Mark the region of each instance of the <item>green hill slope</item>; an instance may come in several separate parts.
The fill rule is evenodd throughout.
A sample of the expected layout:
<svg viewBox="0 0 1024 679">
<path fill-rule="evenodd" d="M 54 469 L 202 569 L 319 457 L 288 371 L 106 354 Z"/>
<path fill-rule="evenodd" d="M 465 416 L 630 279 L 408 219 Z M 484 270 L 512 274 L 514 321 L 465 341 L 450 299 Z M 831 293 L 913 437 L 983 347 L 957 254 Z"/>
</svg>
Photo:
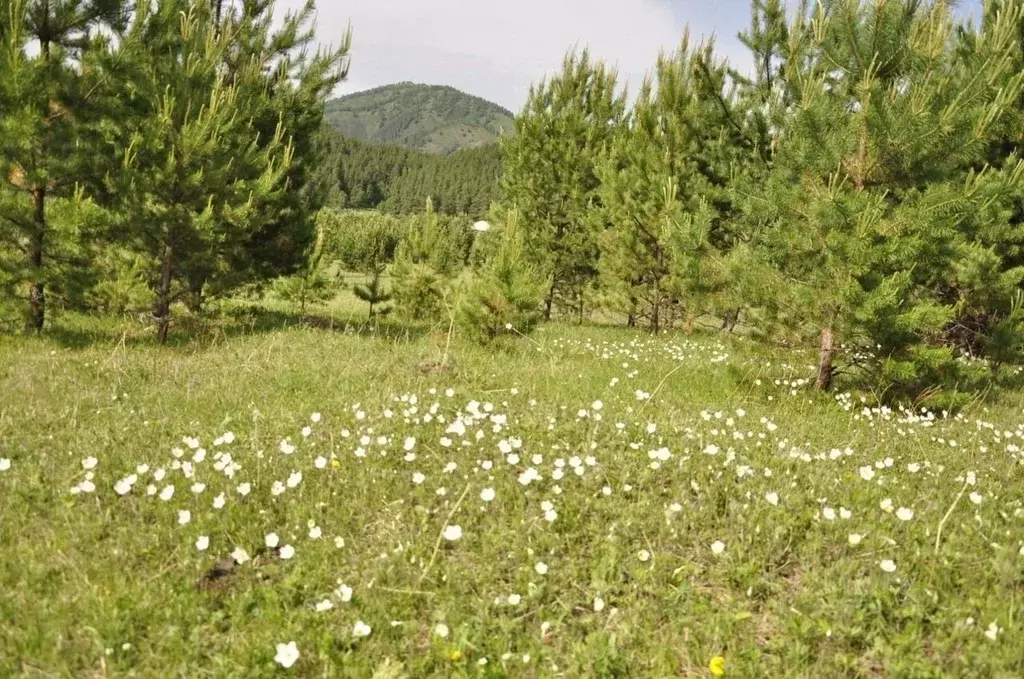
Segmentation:
<svg viewBox="0 0 1024 679">
<path fill-rule="evenodd" d="M 513 129 L 513 114 L 496 104 L 449 87 L 399 83 L 349 95 L 327 102 L 324 119 L 345 136 L 365 141 L 398 145 L 408 148 L 443 155 L 494 143 L 501 134 L 510 134 Z"/>
</svg>

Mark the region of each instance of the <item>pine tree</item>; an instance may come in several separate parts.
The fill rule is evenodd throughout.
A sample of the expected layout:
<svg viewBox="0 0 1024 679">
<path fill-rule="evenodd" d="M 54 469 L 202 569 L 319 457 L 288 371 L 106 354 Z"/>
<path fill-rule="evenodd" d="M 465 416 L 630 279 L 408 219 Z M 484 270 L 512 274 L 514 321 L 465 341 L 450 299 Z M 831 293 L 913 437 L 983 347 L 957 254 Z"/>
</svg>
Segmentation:
<svg viewBox="0 0 1024 679">
<path fill-rule="evenodd" d="M 955 314 L 944 332 L 944 338 L 965 355 L 988 358 L 993 368 L 1024 359 L 1020 337 L 1024 334 L 1024 314 L 1020 302 L 1021 289 L 1024 285 L 1024 187 L 1011 186 L 988 192 L 992 201 L 988 208 L 997 219 L 963 219 L 959 224 L 960 242 L 954 264 L 945 271 L 946 276 L 935 282 L 943 300 L 953 307 Z M 966 69 L 975 67 L 980 56 L 999 44 L 999 33 L 1006 30 L 1005 23 L 1016 17 L 1015 47 L 1012 51 L 1012 67 L 1002 74 L 1011 88 L 1015 74 L 1024 71 L 1024 3 L 1020 0 L 995 0 L 985 4 L 980 30 L 961 27 L 957 49 Z M 1011 107 L 1010 114 L 994 121 L 991 141 L 983 159 L 970 159 L 963 173 L 982 171 L 986 166 L 999 169 L 1010 177 L 1019 159 L 1024 156 L 1024 91 Z"/>
<path fill-rule="evenodd" d="M 751 26 L 739 35 L 740 40 L 750 52 L 754 66 L 752 76 L 732 70 L 730 76 L 743 86 L 742 94 L 748 97 L 749 115 L 754 121 L 753 126 L 759 133 L 756 137 L 762 157 L 767 159 L 772 151 L 770 114 L 779 112 L 768 105 L 780 97 L 787 97 L 783 102 L 786 107 L 794 103 L 789 97 L 794 93 L 785 86 L 784 77 L 788 52 L 789 34 L 788 17 L 782 0 L 751 0 Z M 808 13 L 808 0 L 800 0 L 796 9 L 796 16 L 803 17 Z"/>
<path fill-rule="evenodd" d="M 97 274 L 95 283 L 85 291 L 87 309 L 93 311 L 118 315 L 141 313 L 149 309 L 152 303 L 152 292 L 148 284 L 149 263 L 147 258 L 124 247 L 108 244 L 100 250 L 97 257 L 90 263 L 90 267 L 95 269 Z"/>
<path fill-rule="evenodd" d="M 392 294 L 385 289 L 384 280 L 388 265 L 393 259 L 400 240 L 400 223 L 396 218 L 374 212 L 349 213 L 324 213 L 318 222 L 322 224 L 332 224 L 339 237 L 335 250 L 339 257 L 339 263 L 344 265 L 347 270 L 369 275 L 367 283 L 354 285 L 353 292 L 357 298 L 369 304 L 369 317 L 388 314 L 392 309 L 386 304 L 392 300 Z"/>
<path fill-rule="evenodd" d="M 386 268 L 383 264 L 375 266 L 370 273 L 370 279 L 364 284 L 357 284 L 353 289 L 355 296 L 369 304 L 369 318 L 373 319 L 376 315 L 385 315 L 391 312 L 391 306 L 385 306 L 392 298 L 392 294 L 385 290 L 383 280 Z"/>
<path fill-rule="evenodd" d="M 428 198 L 425 213 L 416 217 L 408 232 L 396 251 L 395 259 L 390 268 L 395 302 L 400 312 L 410 320 L 437 320 L 441 315 L 450 282 L 461 263 L 451 255 L 450 248 L 444 247 L 444 240 L 439 218 L 434 210 L 432 201 Z"/>
<path fill-rule="evenodd" d="M 917 2 L 836 0 L 819 4 L 811 14 L 798 14 L 790 24 L 777 95 L 770 100 L 774 152 L 765 185 L 738 190 L 747 217 L 755 227 L 746 265 L 759 273 L 759 302 L 785 326 L 794 331 L 812 331 L 818 336 L 819 358 L 816 386 L 827 390 L 835 373 L 835 357 L 839 346 L 875 356 L 866 367 L 884 387 L 895 393 L 939 382 L 953 370 L 952 355 L 941 334 L 953 316 L 953 308 L 934 292 L 936 285 L 953 266 L 966 220 L 982 230 L 1004 218 L 987 208 L 993 196 L 1019 181 L 1017 166 L 1002 173 L 986 171 L 964 176 L 962 168 L 982 160 L 992 134 L 1020 93 L 1022 74 L 1012 74 L 1013 18 L 1008 16 L 969 60 L 954 51 L 954 25 L 945 3 L 927 6 Z"/>
<path fill-rule="evenodd" d="M 17 261 L 4 264 L 14 282 L 23 282 L 28 291 L 27 330 L 38 332 L 45 326 L 48 287 L 67 282 L 69 259 L 81 257 L 80 245 L 92 235 L 80 232 L 81 220 L 72 212 L 62 209 L 69 222 L 53 223 L 52 202 L 59 199 L 89 209 L 82 189 L 104 171 L 99 143 L 101 126 L 109 113 L 104 95 L 111 79 L 101 66 L 110 49 L 112 35 L 123 29 L 127 17 L 124 0 L 3 0 L 0 4 L 0 181 L 6 184 L 0 192 L 0 236 L 19 256 Z M 29 45 L 39 49 L 30 57 Z"/>
<path fill-rule="evenodd" d="M 692 49 L 686 37 L 676 54 L 659 56 L 655 80 L 645 80 L 628 121 L 597 170 L 602 183 L 599 192 L 605 218 L 612 226 L 603 233 L 601 268 L 613 299 L 634 325 L 643 318 L 654 333 L 665 325 L 667 306 L 682 305 L 689 327 L 693 318 L 714 307 L 714 297 L 727 287 L 727 270 L 721 258 L 736 238 L 731 229 L 732 202 L 727 192 L 734 168 L 749 147 L 745 132 L 733 118 L 734 97 L 727 89 L 727 67 L 714 61 L 711 43 Z"/>
<path fill-rule="evenodd" d="M 316 214 L 325 204 L 337 177 L 330 172 L 330 147 L 321 144 L 324 101 L 347 75 L 351 30 L 340 33 L 337 47 L 313 49 L 315 9 L 313 1 L 309 0 L 277 22 L 274 18 L 274 0 L 247 0 L 241 3 L 219 2 L 214 8 L 214 24 L 233 39 L 224 56 L 225 84 L 238 87 L 238 106 L 246 112 L 251 129 L 258 134 L 257 145 L 274 144 L 279 133 L 291 147 L 291 158 L 273 190 L 258 198 L 257 210 L 263 217 L 240 241 L 223 252 L 224 265 L 208 270 L 202 267 L 189 277 L 193 295 L 202 298 L 205 289 L 214 294 L 225 294 L 242 283 L 300 272 L 305 268 L 304 256 L 310 252 L 316 233 Z"/>
<path fill-rule="evenodd" d="M 274 292 L 283 299 L 299 302 L 300 314 L 305 314 L 307 302 L 324 302 L 334 298 L 338 287 L 338 277 L 336 271 L 329 269 L 323 261 L 326 250 L 326 232 L 318 226 L 316 237 L 305 257 L 305 263 L 301 270 L 294 275 L 279 278 L 274 281 Z"/>
<path fill-rule="evenodd" d="M 459 323 L 474 339 L 487 343 L 502 335 L 526 335 L 533 330 L 540 318 L 542 300 L 547 286 L 539 271 L 524 257 L 524 243 L 517 224 L 517 213 L 513 210 L 508 215 L 508 219 L 500 234 L 500 241 L 492 256 L 486 262 L 459 307 Z"/>
<path fill-rule="evenodd" d="M 598 248 L 596 232 L 587 212 L 599 202 L 596 166 L 624 115 L 626 98 L 616 92 L 616 74 L 592 59 L 587 51 L 566 55 L 560 75 L 531 89 L 523 110 L 516 120 L 515 135 L 503 142 L 502 201 L 519 211 L 527 257 L 551 282 L 545 298 L 545 317 L 549 319 L 556 304 L 583 311 L 583 291 L 597 276 Z"/>
<path fill-rule="evenodd" d="M 394 216 L 372 211 L 343 210 L 339 211 L 324 209 L 317 216 L 317 225 L 325 234 L 325 257 L 327 261 L 336 262 L 346 272 L 370 273 L 380 264 L 386 265 L 394 260 L 396 251 L 405 231 L 403 220 Z"/>
<path fill-rule="evenodd" d="M 116 186 L 131 221 L 142 229 L 137 235 L 137 246 L 150 254 L 157 266 L 151 281 L 156 297 L 153 310 L 159 342 L 167 339 L 172 303 L 188 289 L 188 275 L 201 266 L 213 272 L 226 266 L 228 255 L 270 217 L 259 209 L 274 198 L 293 153 L 280 128 L 271 139 L 261 139 L 251 128 L 251 112 L 244 107 L 252 98 L 247 89 L 264 87 L 263 64 L 255 60 L 228 80 L 223 69 L 227 53 L 235 43 L 232 30 L 217 30 L 207 1 L 160 0 L 153 5 L 140 4 L 122 48 L 133 65 L 132 105 L 137 111 L 128 128 L 129 140 L 123 153 L 124 169 Z"/>
</svg>

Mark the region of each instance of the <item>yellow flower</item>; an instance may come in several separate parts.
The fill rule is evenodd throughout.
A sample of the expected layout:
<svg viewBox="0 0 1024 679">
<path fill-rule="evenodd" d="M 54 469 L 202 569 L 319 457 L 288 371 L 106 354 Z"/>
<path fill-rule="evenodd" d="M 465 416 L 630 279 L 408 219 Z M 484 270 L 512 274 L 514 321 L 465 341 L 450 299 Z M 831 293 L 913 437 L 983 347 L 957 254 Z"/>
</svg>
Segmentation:
<svg viewBox="0 0 1024 679">
<path fill-rule="evenodd" d="M 333 459 L 331 463 L 333 468 L 338 470 L 341 466 L 340 461 L 337 459 Z"/>
<path fill-rule="evenodd" d="M 710 660 L 709 669 L 713 676 L 720 677 L 725 675 L 725 658 L 721 656 L 715 656 Z"/>
<path fill-rule="evenodd" d="M 456 650 L 451 653 L 449 657 L 452 662 L 457 662 L 462 659 L 462 654 L 460 650 Z"/>
</svg>

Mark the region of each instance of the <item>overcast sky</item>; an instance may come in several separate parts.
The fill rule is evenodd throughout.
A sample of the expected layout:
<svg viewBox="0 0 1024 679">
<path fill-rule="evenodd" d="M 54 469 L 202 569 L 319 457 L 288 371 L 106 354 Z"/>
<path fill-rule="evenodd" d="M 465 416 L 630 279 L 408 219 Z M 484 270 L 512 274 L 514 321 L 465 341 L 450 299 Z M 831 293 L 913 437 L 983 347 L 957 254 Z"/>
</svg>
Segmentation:
<svg viewBox="0 0 1024 679">
<path fill-rule="evenodd" d="M 517 113 L 525 100 L 529 85 L 558 70 L 565 52 L 575 45 L 589 47 L 592 54 L 617 67 L 621 77 L 635 90 L 661 50 L 674 50 L 688 24 L 694 38 L 715 36 L 719 54 L 745 70 L 750 62 L 736 36 L 749 20 L 749 0 L 514 0 L 505 3 L 494 0 L 318 0 L 318 38 L 325 43 L 337 44 L 350 21 L 353 29 L 352 63 L 349 78 L 337 91 L 342 94 L 402 81 L 451 86 L 495 102 Z M 304 0 L 278 0 L 279 12 L 302 5 Z M 967 10 L 980 0 L 969 0 L 961 11 Z"/>
</svg>

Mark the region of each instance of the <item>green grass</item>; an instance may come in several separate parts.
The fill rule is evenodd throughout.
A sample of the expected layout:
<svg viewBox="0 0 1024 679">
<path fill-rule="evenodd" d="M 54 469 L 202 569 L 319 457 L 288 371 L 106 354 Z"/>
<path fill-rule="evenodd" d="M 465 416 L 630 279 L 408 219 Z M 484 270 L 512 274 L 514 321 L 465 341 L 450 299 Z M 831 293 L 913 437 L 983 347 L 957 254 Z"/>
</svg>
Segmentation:
<svg viewBox="0 0 1024 679">
<path fill-rule="evenodd" d="M 951 418 L 862 411 L 858 399 L 817 395 L 781 382 L 808 375 L 809 356 L 769 354 L 740 338 L 668 336 L 654 339 L 610 328 L 543 327 L 531 341 L 491 351 L 453 342 L 450 371 L 435 369 L 446 338 L 438 333 L 344 331 L 344 321 L 310 329 L 279 313 L 190 329 L 194 340 L 153 347 L 137 327 L 75 318 L 42 339 L 0 338 L 0 457 L 11 460 L 0 481 L 0 676 L 120 677 L 398 677 L 703 677 L 713 656 L 725 657 L 726 677 L 1024 677 L 1024 515 L 1019 398 L 1014 393 Z M 201 585 L 204 574 L 238 546 L 254 557 L 211 585 Z M 301 656 L 290 670 L 275 664 L 275 645 L 295 640 Z M 296 550 L 289 560 L 261 546 L 272 531 Z M 182 437 L 195 437 L 206 454 L 187 479 L 181 463 L 197 456 Z M 82 460 L 94 457 L 93 492 L 69 492 L 87 479 Z M 139 478 L 123 498 L 114 484 L 134 472 Z M 149 485 L 175 488 L 167 502 L 146 493 Z M 450 522 L 463 530 L 457 542 L 440 537 Z M 353 588 L 350 602 L 337 599 L 339 582 Z M 223 472 L 226 453 L 239 467 L 230 479 Z M 976 472 L 977 483 L 961 496 L 966 472 Z M 370 625 L 370 636 L 353 636 L 357 620 Z M 406 461 L 405 439 L 415 438 L 413 461 Z M 896 518 L 899 507 L 914 510 L 910 521 Z M 531 466 L 543 477 L 522 486 Z M 446 430 L 460 416 L 466 434 Z M 289 456 L 280 451 L 283 438 L 296 447 Z M 935 532 L 951 507 L 937 548 Z M 214 444 L 230 430 L 233 443 Z"/>
</svg>

